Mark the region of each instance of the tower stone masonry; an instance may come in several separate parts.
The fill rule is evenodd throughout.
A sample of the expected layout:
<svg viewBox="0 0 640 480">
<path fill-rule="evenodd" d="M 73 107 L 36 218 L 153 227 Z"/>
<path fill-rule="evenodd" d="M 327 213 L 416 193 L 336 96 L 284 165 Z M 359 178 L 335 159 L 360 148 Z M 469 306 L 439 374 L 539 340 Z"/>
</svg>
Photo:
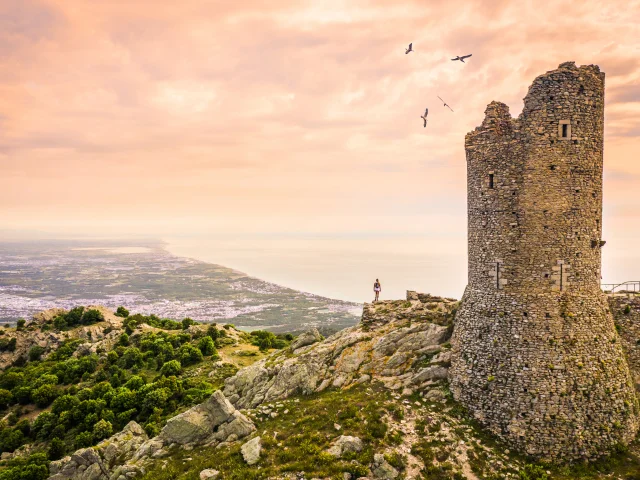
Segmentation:
<svg viewBox="0 0 640 480">
<path fill-rule="evenodd" d="M 506 105 L 495 101 L 488 105 L 482 125 L 466 135 L 465 144 L 468 174 L 468 284 L 458 311 L 452 341 L 452 363 L 449 380 L 455 397 L 486 427 L 526 454 L 550 461 L 592 460 L 609 452 L 616 445 L 632 441 L 638 428 L 638 403 L 627 364 L 605 296 L 600 289 L 601 272 L 604 97 L 604 75 L 596 65 L 577 67 L 572 61 L 535 79 L 524 100 L 524 109 L 517 119 L 512 118 Z"/>
</svg>

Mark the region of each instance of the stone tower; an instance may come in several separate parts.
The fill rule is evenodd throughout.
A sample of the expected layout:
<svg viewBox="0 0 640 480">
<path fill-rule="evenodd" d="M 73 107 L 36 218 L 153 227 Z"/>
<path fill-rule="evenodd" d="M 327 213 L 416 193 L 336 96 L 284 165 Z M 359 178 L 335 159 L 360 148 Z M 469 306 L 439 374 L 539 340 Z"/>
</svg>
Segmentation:
<svg viewBox="0 0 640 480">
<path fill-rule="evenodd" d="M 459 308 L 452 340 L 453 354 L 450 381 L 455 398 L 464 404 L 481 423 L 519 449 L 538 458 L 557 461 L 595 458 L 608 452 L 616 444 L 630 442 L 638 427 L 638 406 L 627 365 L 608 306 L 600 287 L 602 212 L 604 76 L 596 65 L 578 67 L 571 61 L 535 79 L 524 100 L 524 110 L 516 120 L 511 117 L 507 105 L 495 101 L 488 105 L 482 125 L 466 135 L 465 144 L 468 172 L 468 285 Z"/>
</svg>

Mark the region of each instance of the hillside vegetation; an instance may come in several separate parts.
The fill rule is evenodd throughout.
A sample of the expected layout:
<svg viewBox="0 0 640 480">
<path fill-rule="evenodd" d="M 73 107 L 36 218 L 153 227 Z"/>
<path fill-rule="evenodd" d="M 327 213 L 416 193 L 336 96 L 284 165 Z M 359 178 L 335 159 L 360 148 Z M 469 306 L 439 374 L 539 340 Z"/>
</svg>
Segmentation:
<svg viewBox="0 0 640 480">
<path fill-rule="evenodd" d="M 79 448 L 91 446 L 119 431 L 132 419 L 140 424 L 149 436 L 156 435 L 169 417 L 205 400 L 241 367 L 261 358 L 272 348 L 287 346 L 292 338 L 259 331 L 250 334 L 238 331 L 231 325 L 199 325 L 188 318 L 178 322 L 153 316 L 129 315 L 125 309 L 118 309 L 116 314 L 100 307 L 78 307 L 68 311 L 54 311 L 38 317 L 28 325 L 20 321 L 16 329 L 2 329 L 0 337 L 0 345 L 7 345 L 4 358 L 7 364 L 0 376 L 0 408 L 4 414 L 0 427 L 0 451 L 4 460 L 17 450 L 16 463 L 24 463 L 24 457 L 30 458 L 34 478 L 47 478 L 46 460 L 57 460 Z M 45 333 L 55 341 L 43 346 L 28 341 Z M 0 472 L 0 479 L 12 478 L 10 468 Z"/>
<path fill-rule="evenodd" d="M 447 371 L 450 364 L 450 337 L 458 303 L 453 300 L 410 292 L 407 299 L 366 305 L 361 322 L 324 340 L 316 330 L 295 337 L 264 332 L 242 333 L 230 325 L 199 325 L 186 318 L 180 322 L 117 311 L 118 315 L 99 307 L 41 314 L 31 323 L 7 330 L 0 338 L 16 340 L 12 360 L 0 375 L 4 414 L 0 432 L 2 455 L 0 480 L 123 480 L 129 478 L 149 480 L 187 479 L 264 480 L 322 479 L 327 480 L 385 479 L 460 480 L 538 480 L 603 479 L 630 480 L 640 479 L 640 445 L 620 446 L 615 454 L 590 464 L 544 465 L 510 450 L 500 439 L 488 434 L 452 397 L 447 385 Z M 628 355 L 639 345 L 634 322 L 640 309 L 635 299 L 612 299 L 612 308 Z M 27 339 L 42 333 L 53 336 L 55 348 L 34 349 Z"/>
</svg>

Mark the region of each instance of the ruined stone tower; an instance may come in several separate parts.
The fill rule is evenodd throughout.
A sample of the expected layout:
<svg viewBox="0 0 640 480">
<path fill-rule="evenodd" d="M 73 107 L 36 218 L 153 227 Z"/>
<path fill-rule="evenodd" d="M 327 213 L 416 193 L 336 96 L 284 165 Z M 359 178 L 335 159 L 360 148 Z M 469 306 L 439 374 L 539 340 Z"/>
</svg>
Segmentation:
<svg viewBox="0 0 640 480">
<path fill-rule="evenodd" d="M 488 428 L 524 452 L 537 457 L 555 461 L 595 458 L 608 452 L 615 444 L 628 442 L 634 437 L 638 424 L 638 406 L 627 365 L 608 306 L 600 287 L 602 211 L 604 76 L 596 65 L 577 67 L 572 61 L 536 78 L 524 100 L 523 113 L 513 120 L 506 105 L 495 101 L 488 105 L 482 125 L 466 135 L 465 143 L 468 171 L 468 284 L 456 317 L 450 378 L 453 394 Z"/>
</svg>

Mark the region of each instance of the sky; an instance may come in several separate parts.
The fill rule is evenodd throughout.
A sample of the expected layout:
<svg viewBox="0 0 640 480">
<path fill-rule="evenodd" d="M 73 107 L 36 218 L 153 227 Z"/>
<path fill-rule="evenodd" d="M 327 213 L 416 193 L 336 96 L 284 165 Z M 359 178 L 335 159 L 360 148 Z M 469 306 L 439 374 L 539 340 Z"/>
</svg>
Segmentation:
<svg viewBox="0 0 640 480">
<path fill-rule="evenodd" d="M 360 242 L 375 251 L 415 249 L 442 258 L 466 258 L 466 171 L 463 135 L 481 123 L 486 105 L 494 99 L 507 103 L 514 117 L 522 110 L 522 100 L 534 78 L 566 61 L 599 65 L 606 74 L 605 145 L 605 278 L 623 281 L 640 269 L 640 254 L 635 252 L 640 236 L 640 167 L 636 152 L 640 151 L 640 1 L 492 1 L 358 0 L 343 1 L 249 0 L 238 1 L 0 0 L 0 228 L 3 235 L 147 235 L 171 238 L 256 238 L 258 250 L 266 238 L 334 240 L 358 251 Z M 465 64 L 450 61 L 455 55 L 474 54 Z M 430 123 L 424 129 L 420 117 L 428 106 Z M 436 96 L 443 97 L 455 112 L 445 109 Z M 413 54 L 403 53 L 408 43 L 413 42 Z"/>
</svg>

